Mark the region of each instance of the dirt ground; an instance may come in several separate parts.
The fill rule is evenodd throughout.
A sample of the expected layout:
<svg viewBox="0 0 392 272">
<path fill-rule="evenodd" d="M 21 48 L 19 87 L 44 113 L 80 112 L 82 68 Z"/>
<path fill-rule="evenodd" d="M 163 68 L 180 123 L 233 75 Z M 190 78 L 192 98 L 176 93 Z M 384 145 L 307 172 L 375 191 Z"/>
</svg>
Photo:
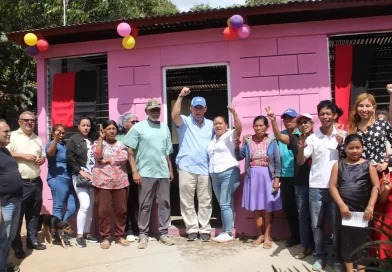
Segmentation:
<svg viewBox="0 0 392 272">
<path fill-rule="evenodd" d="M 132 243 L 128 248 L 113 243 L 110 249 L 102 250 L 99 244 L 90 244 L 85 248 L 79 248 L 75 246 L 75 239 L 71 241 L 73 246 L 63 249 L 58 243 L 53 246 L 47 245 L 47 249 L 43 251 L 36 251 L 26 250 L 27 258 L 21 261 L 14 258 L 12 251 L 9 259 L 13 264 L 20 265 L 21 272 L 40 272 L 44 271 L 59 272 L 73 271 L 77 272 L 102 271 L 140 271 L 147 272 L 151 271 L 168 272 L 208 272 L 231 271 L 264 272 L 273 271 L 272 264 L 282 272 L 287 271 L 306 271 L 311 270 L 311 264 L 314 259 L 310 256 L 301 261 L 293 258 L 300 250 L 300 246 L 288 249 L 284 247 L 283 241 L 275 242 L 272 249 L 268 250 L 258 247 L 253 247 L 250 241 L 238 240 L 224 244 L 219 244 L 214 242 L 204 243 L 197 241 L 188 243 L 184 237 L 174 237 L 176 245 L 168 247 L 156 241 L 149 242 L 148 248 L 144 250 L 137 249 L 137 243 Z M 325 271 L 333 271 L 328 266 Z"/>
</svg>

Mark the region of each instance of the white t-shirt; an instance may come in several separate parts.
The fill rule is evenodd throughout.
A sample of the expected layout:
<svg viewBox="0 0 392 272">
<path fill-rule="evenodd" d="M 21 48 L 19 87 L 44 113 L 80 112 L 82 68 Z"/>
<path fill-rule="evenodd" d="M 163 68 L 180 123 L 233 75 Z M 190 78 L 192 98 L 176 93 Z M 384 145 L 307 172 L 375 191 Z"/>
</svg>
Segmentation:
<svg viewBox="0 0 392 272">
<path fill-rule="evenodd" d="M 207 149 L 209 157 L 209 173 L 220 173 L 232 167 L 239 166 L 238 162 L 235 157 L 235 147 L 234 140 L 233 136 L 234 130 L 228 130 L 227 132 L 220 136 L 221 137 L 217 140 L 215 135 L 209 144 Z"/>
<path fill-rule="evenodd" d="M 319 129 L 313 134 L 306 139 L 307 146 L 304 150 L 304 154 L 306 158 L 312 157 L 312 164 L 310 172 L 309 183 L 309 188 L 329 188 L 329 182 L 332 168 L 335 162 L 337 162 L 339 158 L 339 153 L 337 149 L 338 143 L 336 139 L 337 131 L 335 127 L 330 137 L 323 134 Z"/>
</svg>

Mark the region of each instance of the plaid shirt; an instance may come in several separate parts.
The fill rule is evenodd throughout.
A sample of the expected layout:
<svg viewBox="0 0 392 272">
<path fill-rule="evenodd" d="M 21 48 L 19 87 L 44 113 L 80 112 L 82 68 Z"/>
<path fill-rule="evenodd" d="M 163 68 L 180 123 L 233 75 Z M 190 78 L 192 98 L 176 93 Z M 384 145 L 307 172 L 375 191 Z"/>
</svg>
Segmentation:
<svg viewBox="0 0 392 272">
<path fill-rule="evenodd" d="M 92 172 L 92 182 L 93 186 L 103 189 L 121 189 L 129 186 L 129 183 L 127 174 L 126 163 L 128 159 L 127 147 L 119 141 L 116 142 L 114 146 L 110 146 L 106 141 L 103 141 L 103 150 L 102 152 L 103 160 L 107 160 L 111 163 L 107 164 L 100 164 L 97 159 Z M 93 146 L 93 151 L 95 156 L 97 156 L 97 140 Z"/>
</svg>

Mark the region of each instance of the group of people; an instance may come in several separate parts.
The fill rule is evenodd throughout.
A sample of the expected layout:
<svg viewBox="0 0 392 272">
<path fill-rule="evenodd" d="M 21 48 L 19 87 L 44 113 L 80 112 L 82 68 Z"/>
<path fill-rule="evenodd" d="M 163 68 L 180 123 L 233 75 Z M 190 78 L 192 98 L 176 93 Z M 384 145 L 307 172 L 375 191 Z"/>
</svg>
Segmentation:
<svg viewBox="0 0 392 272">
<path fill-rule="evenodd" d="M 287 109 L 281 116 L 285 129 L 280 131 L 275 114 L 270 107 L 266 108 L 266 116 L 255 116 L 253 123 L 254 134 L 241 137 L 242 125 L 234 106 L 228 106 L 234 125 L 233 129 L 224 116 L 218 116 L 211 120 L 204 118 L 208 105 L 203 97 L 194 97 L 191 102 L 189 117 L 180 114 L 183 99 L 190 94 L 190 88 L 183 87 L 174 105 L 171 116 L 179 136 L 179 151 L 175 161 L 179 176 L 180 207 L 189 241 L 210 241 L 213 192 L 219 202 L 223 231 L 212 240 L 222 243 L 234 240 L 232 232 L 234 211 L 232 206 L 234 194 L 240 184 L 239 161 L 245 159 L 242 207 L 253 213 L 259 235 L 252 244 L 268 249 L 272 247 L 271 231 L 274 212 L 283 209 L 292 235 L 285 243 L 289 247 L 299 244 L 304 248 L 295 258 L 301 259 L 313 253 L 315 260 L 312 270 L 321 271 L 327 260 L 324 238 L 328 218 L 332 227 L 335 271 L 343 271 L 343 261 L 348 271 L 353 271 L 353 263 L 357 263 L 358 268 L 368 265 L 366 258 L 371 253 L 365 248 L 352 254 L 358 246 L 372 239 L 368 229 L 342 226 L 342 220 L 350 217 L 352 212 L 362 212 L 364 220 L 373 221 L 377 228 L 382 228 L 381 219 L 392 224 L 392 194 L 388 167 L 392 166 L 390 144 L 392 140 L 392 128 L 388 121 L 390 114 L 386 112 L 376 113 L 376 103 L 372 94 L 360 94 L 351 112 L 348 134 L 338 122 L 342 112 L 331 100 L 323 100 L 316 106 L 321 127 L 313 132 L 314 120 L 309 113 L 298 114 L 295 109 Z M 158 205 L 158 219 L 159 241 L 168 246 L 175 244 L 168 232 L 170 224 L 170 184 L 174 175 L 170 155 L 174 152 L 169 127 L 160 121 L 161 105 L 157 100 L 148 100 L 145 110 L 148 119 L 141 121 L 132 113 L 120 117 L 119 126 L 114 120 L 106 120 L 97 130 L 92 119 L 83 115 L 78 122 L 78 132 L 65 141 L 66 128 L 59 123 L 53 126 L 50 140 L 44 149 L 40 138 L 33 132 L 36 118 L 33 112 L 23 112 L 18 120 L 20 129 L 12 132 L 5 120 L 0 120 L 0 194 L 1 206 L 0 241 L 0 272 L 7 271 L 8 257 L 11 245 L 17 258 L 25 258 L 20 232 L 24 215 L 27 229 L 26 247 L 42 251 L 47 247 L 38 240 L 38 219 L 42 206 L 42 181 L 40 177 L 40 166 L 48 161 L 47 182 L 52 194 L 54 215 L 63 221 L 68 221 L 77 212 L 76 246 L 83 247 L 100 241 L 90 233 L 95 207 L 97 215 L 101 249 L 109 249 L 111 245 L 111 228 L 115 226 L 115 242 L 125 247 L 138 238 L 138 249 L 144 249 L 148 247 L 150 218 L 154 200 Z M 381 258 L 386 258 L 390 247 L 382 244 L 375 253 Z M 379 234 L 373 232 L 373 239 L 386 240 L 385 229 Z M 392 98 L 392 84 L 386 87 Z M 198 200 L 198 213 L 195 208 L 195 193 Z M 111 211 L 114 210 L 115 222 L 111 222 Z M 274 134 L 267 133 L 270 125 Z M 71 242 L 64 234 L 66 244 Z"/>
</svg>

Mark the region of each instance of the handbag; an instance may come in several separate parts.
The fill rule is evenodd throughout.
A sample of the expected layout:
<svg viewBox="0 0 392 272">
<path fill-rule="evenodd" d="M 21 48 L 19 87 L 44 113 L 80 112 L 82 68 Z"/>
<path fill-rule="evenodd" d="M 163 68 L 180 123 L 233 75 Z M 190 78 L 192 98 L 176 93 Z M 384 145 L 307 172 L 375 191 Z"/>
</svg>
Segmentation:
<svg viewBox="0 0 392 272">
<path fill-rule="evenodd" d="M 76 183 L 76 187 L 88 187 L 86 188 L 92 187 L 92 183 L 91 180 L 88 179 L 79 174 L 78 173 Z"/>
</svg>

